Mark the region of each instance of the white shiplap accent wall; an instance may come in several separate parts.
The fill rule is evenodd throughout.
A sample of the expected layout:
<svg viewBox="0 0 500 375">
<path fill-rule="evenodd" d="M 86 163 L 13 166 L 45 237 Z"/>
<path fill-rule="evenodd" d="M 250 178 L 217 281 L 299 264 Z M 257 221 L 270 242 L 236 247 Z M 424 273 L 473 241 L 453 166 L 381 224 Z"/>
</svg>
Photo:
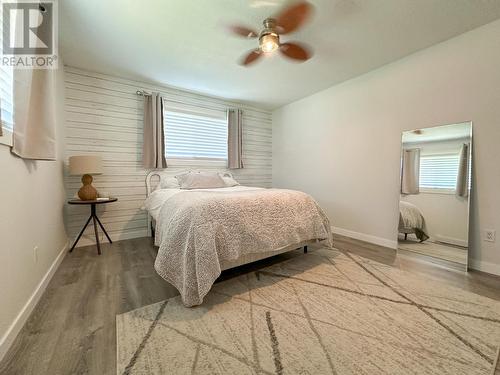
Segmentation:
<svg viewBox="0 0 500 375">
<path fill-rule="evenodd" d="M 172 88 L 90 72 L 66 66 L 65 74 L 66 150 L 66 165 L 69 156 L 91 154 L 103 156 L 104 174 L 94 177 L 94 186 L 100 191 L 105 191 L 118 198 L 118 202 L 104 205 L 98 208 L 99 217 L 113 240 L 147 236 L 147 215 L 140 208 L 146 196 L 145 177 L 149 171 L 142 168 L 142 138 L 143 98 L 136 95 L 136 90 L 158 91 L 166 98 L 165 105 L 171 107 L 182 107 L 186 109 L 222 112 L 231 107 L 243 108 L 243 153 L 244 169 L 231 171 L 237 180 L 244 185 L 271 187 L 272 177 L 272 140 L 271 113 L 265 110 L 250 107 L 216 98 Z M 68 232 L 73 242 L 89 214 L 89 207 L 67 206 L 65 214 Z M 167 172 L 174 175 L 183 169 L 198 169 L 225 170 L 225 162 L 217 161 L 169 161 Z M 65 179 L 68 198 L 74 197 L 81 184 L 79 177 L 69 176 L 66 171 Z M 90 224 L 78 246 L 94 243 L 93 228 Z"/>
</svg>

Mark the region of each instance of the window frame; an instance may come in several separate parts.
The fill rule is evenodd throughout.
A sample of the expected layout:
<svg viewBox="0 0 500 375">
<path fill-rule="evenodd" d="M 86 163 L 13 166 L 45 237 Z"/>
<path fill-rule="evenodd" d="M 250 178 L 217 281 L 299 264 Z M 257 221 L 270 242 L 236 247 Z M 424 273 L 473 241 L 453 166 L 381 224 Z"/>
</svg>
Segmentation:
<svg viewBox="0 0 500 375">
<path fill-rule="evenodd" d="M 2 135 L 0 135 L 0 143 L 1 145 L 5 145 L 11 147 L 13 146 L 13 132 L 9 129 L 4 128 L 2 123 Z"/>
<path fill-rule="evenodd" d="M 420 193 L 430 194 L 447 195 L 454 195 L 456 194 L 456 190 L 454 189 L 440 188 L 436 188 L 420 187 L 419 190 Z"/>
<path fill-rule="evenodd" d="M 168 156 L 167 139 L 167 112 L 177 113 L 184 115 L 188 115 L 204 118 L 220 120 L 225 122 L 226 126 L 226 139 L 227 137 L 227 111 L 205 110 L 201 108 L 181 108 L 178 106 L 168 106 L 164 99 L 163 117 L 164 115 L 164 130 L 165 138 L 164 142 L 165 150 L 165 157 L 169 165 L 174 166 L 181 166 L 190 167 L 194 161 L 198 165 L 205 165 L 219 166 L 223 167 L 226 166 L 228 158 L 226 145 L 226 154 L 225 158 L 221 157 L 189 156 Z"/>
</svg>

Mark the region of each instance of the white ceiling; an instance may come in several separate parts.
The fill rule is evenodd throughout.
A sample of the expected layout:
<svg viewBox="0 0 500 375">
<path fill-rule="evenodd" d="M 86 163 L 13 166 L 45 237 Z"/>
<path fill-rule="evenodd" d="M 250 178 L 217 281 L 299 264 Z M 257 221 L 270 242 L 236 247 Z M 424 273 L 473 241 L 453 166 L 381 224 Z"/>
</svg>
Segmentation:
<svg viewBox="0 0 500 375">
<path fill-rule="evenodd" d="M 282 37 L 282 41 L 295 40 L 308 43 L 314 48 L 315 56 L 303 64 L 292 63 L 280 56 L 269 56 L 248 69 L 235 63 L 244 52 L 256 47 L 257 41 L 238 38 L 227 33 L 220 24 L 238 22 L 259 29 L 263 19 L 279 10 L 291 1 L 282 0 L 65 0 L 60 2 L 60 48 L 65 64 L 99 72 L 130 77 L 174 86 L 272 109 L 359 75 L 427 47 L 492 21 L 500 17 L 500 0 L 311 0 L 317 10 L 312 19 L 300 32 Z"/>
<path fill-rule="evenodd" d="M 454 124 L 439 126 L 428 128 L 424 128 L 417 130 L 403 132 L 402 139 L 402 143 L 405 144 L 427 142 L 434 142 L 448 140 L 462 139 L 471 137 L 472 126 L 470 122 L 466 122 L 464 123 Z"/>
</svg>

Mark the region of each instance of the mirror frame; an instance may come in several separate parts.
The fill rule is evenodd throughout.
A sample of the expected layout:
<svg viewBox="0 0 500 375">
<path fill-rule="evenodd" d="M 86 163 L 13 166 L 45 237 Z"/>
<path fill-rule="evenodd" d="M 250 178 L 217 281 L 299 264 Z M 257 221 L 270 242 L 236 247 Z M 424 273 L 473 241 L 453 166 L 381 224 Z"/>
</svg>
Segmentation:
<svg viewBox="0 0 500 375">
<path fill-rule="evenodd" d="M 404 251 L 406 255 L 410 250 L 399 249 L 399 218 L 400 212 L 401 190 L 403 166 L 403 155 L 404 151 L 403 144 L 403 138 L 405 133 L 414 132 L 422 130 L 454 125 L 469 124 L 470 128 L 469 136 L 470 138 L 470 144 L 468 152 L 469 162 L 469 178 L 467 202 L 467 221 L 466 225 L 467 237 L 467 258 L 463 269 L 453 266 L 451 261 L 435 258 L 430 256 L 422 255 L 420 256 L 427 258 L 433 262 L 444 266 L 448 268 L 456 269 L 467 272 L 469 268 L 470 247 L 471 237 L 470 233 L 471 225 L 471 213 L 472 195 L 474 191 L 474 160 L 473 156 L 474 144 L 473 129 L 474 127 L 473 120 L 465 121 L 434 126 L 430 126 L 414 129 L 402 130 L 401 134 L 400 151 L 399 182 L 399 191 L 397 204 L 398 208 L 398 221 L 397 219 L 398 226 L 396 229 L 396 241 L 397 247 L 396 249 L 399 255 L 400 250 Z"/>
</svg>

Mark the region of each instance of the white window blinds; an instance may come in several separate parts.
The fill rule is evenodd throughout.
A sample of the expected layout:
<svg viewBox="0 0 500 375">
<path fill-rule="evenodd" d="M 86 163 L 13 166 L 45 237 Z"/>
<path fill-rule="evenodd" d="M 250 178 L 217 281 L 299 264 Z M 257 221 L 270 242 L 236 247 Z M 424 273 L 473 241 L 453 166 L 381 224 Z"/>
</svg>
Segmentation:
<svg viewBox="0 0 500 375">
<path fill-rule="evenodd" d="M 13 127 L 13 108 L 12 75 L 12 69 L 9 69 L 9 67 L 1 66 L 0 71 L 0 103 L 2 128 L 12 131 Z"/>
<path fill-rule="evenodd" d="M 218 117 L 213 117 L 202 115 L 196 115 L 188 113 L 165 110 L 164 115 L 165 138 L 166 158 L 182 158 L 227 159 L 227 119 L 222 116 Z"/>
<path fill-rule="evenodd" d="M 1 124 L 2 128 L 12 131 L 13 125 L 13 72 L 12 67 L 0 64 L 0 96 Z M 0 46 L 1 56 L 3 56 L 3 36 L 4 18 L 2 12 L 2 4 L 0 4 Z"/>
<path fill-rule="evenodd" d="M 459 165 L 459 154 L 440 154 L 438 155 L 422 155 L 420 159 L 420 188 L 427 189 L 434 189 L 455 190 L 457 181 L 457 177 Z"/>
</svg>

